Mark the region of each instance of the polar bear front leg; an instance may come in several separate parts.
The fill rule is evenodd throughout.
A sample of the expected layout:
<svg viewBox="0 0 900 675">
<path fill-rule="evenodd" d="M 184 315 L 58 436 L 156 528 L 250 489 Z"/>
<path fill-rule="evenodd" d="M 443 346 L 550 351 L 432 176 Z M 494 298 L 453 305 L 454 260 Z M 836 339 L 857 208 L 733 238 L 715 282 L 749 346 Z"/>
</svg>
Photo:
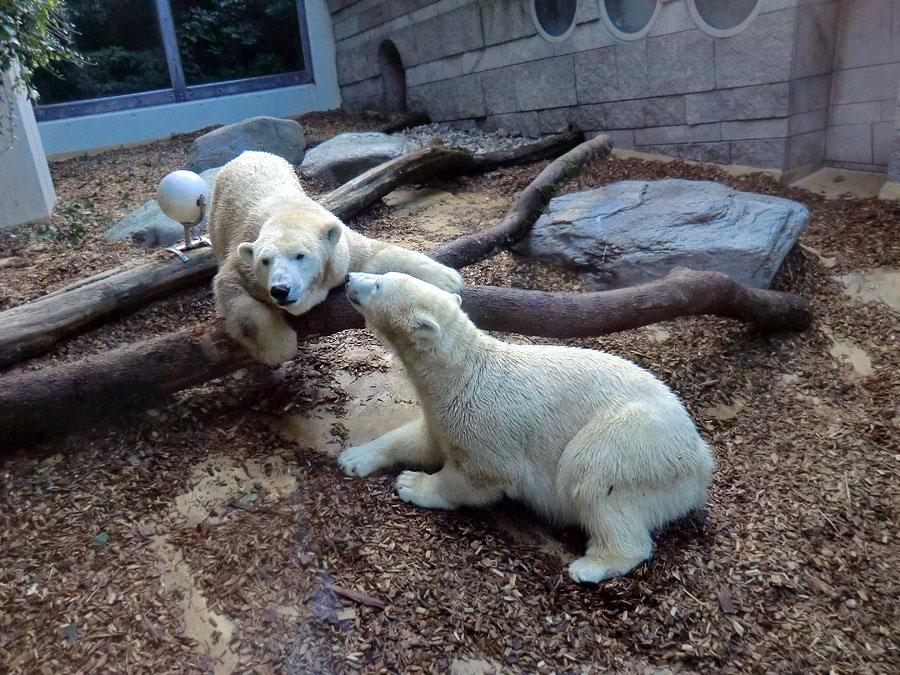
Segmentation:
<svg viewBox="0 0 900 675">
<path fill-rule="evenodd" d="M 296 332 L 288 326 L 280 311 L 266 306 L 242 291 L 231 295 L 225 302 L 224 311 L 225 327 L 229 335 L 251 353 L 255 359 L 265 364 L 274 366 L 294 358 L 297 352 L 298 342 Z"/>
<path fill-rule="evenodd" d="M 424 254 L 397 246 L 386 244 L 372 256 L 364 266 L 363 272 L 378 274 L 389 272 L 401 272 L 420 279 L 451 293 L 457 293 L 462 289 L 464 282 L 460 274 L 454 269 L 441 264 Z"/>
<path fill-rule="evenodd" d="M 448 461 L 441 470 L 433 474 L 411 471 L 405 471 L 400 474 L 396 482 L 397 492 L 401 499 L 425 508 L 444 509 L 453 509 L 463 506 L 485 506 L 500 501 L 504 495 L 503 489 L 495 486 L 475 486 L 468 478 L 454 463 Z"/>
<path fill-rule="evenodd" d="M 398 464 L 437 469 L 443 462 L 443 457 L 431 442 L 424 419 L 420 417 L 365 444 L 349 448 L 340 454 L 338 463 L 345 474 L 364 477 L 379 470 Z"/>
</svg>

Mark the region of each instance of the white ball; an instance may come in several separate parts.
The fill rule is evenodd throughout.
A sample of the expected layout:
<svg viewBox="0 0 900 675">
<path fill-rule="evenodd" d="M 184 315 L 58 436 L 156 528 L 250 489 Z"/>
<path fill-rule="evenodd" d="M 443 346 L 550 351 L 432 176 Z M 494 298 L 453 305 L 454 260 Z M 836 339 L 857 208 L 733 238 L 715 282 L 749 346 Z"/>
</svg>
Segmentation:
<svg viewBox="0 0 900 675">
<path fill-rule="evenodd" d="M 204 179 L 196 173 L 186 170 L 177 170 L 168 174 L 160 181 L 157 193 L 157 199 L 159 207 L 168 217 L 181 223 L 192 223 L 201 217 L 201 208 L 197 203 L 200 195 L 206 195 L 208 204 L 208 195 L 209 189 Z"/>
</svg>

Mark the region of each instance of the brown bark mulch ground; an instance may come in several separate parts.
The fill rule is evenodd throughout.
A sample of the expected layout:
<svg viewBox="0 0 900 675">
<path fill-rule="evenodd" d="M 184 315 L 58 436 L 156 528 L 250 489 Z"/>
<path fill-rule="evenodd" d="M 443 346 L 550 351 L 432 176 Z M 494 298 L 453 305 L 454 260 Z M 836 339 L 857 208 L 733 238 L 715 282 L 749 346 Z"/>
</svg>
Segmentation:
<svg viewBox="0 0 900 675">
<path fill-rule="evenodd" d="M 562 342 L 606 350 L 638 362 L 680 393 L 719 463 L 707 512 L 658 533 L 653 558 L 628 576 L 593 587 L 572 584 L 564 569 L 584 544 L 579 532 L 554 532 L 512 504 L 495 511 L 432 512 L 399 502 L 389 474 L 364 481 L 342 477 L 332 458 L 273 432 L 272 421 L 322 405 L 340 418 L 349 400 L 336 376 L 342 369 L 356 376 L 384 368 L 366 331 L 352 331 L 304 345 L 295 362 L 274 370 L 256 367 L 181 393 L 170 404 L 121 420 L 121 424 L 0 458 L 0 673 L 337 672 L 656 672 L 888 672 L 900 670 L 900 544 L 895 536 L 900 525 L 900 316 L 882 303 L 861 303 L 846 296 L 836 275 L 900 265 L 900 206 L 871 199 L 828 200 L 759 175 L 735 177 L 712 167 L 613 159 L 589 170 L 571 190 L 627 179 L 678 177 L 719 181 L 741 189 L 793 198 L 811 209 L 810 224 L 776 279 L 776 288 L 800 294 L 811 302 L 815 324 L 803 334 L 764 337 L 748 327 L 720 319 L 684 319 L 606 337 Z M 0 308 L 6 308 L 111 266 L 167 256 L 101 240 L 108 226 L 153 195 L 159 178 L 182 163 L 192 135 L 52 165 L 59 203 L 49 224 L 0 233 Z M 490 196 L 489 206 L 453 212 L 445 230 L 420 228 L 415 217 L 380 204 L 352 223 L 367 234 L 422 247 L 495 222 L 515 195 L 542 168 L 540 164 L 434 184 L 445 191 Z M 39 368 L 212 317 L 209 290 L 190 290 L 59 346 L 50 354 L 17 367 Z M 577 278 L 503 253 L 464 272 L 469 282 L 549 289 L 579 289 Z M 310 138 L 361 127 L 369 121 L 319 113 L 306 119 Z M 350 415 L 332 427 L 336 446 L 345 444 Z"/>
</svg>

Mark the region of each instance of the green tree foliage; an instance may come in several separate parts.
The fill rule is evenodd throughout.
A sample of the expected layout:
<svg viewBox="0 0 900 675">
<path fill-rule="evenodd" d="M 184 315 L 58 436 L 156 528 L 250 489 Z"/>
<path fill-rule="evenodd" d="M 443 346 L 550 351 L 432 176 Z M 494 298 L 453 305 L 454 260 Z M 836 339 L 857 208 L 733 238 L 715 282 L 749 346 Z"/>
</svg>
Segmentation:
<svg viewBox="0 0 900 675">
<path fill-rule="evenodd" d="M 35 73 L 39 68 L 52 71 L 59 62 L 80 64 L 84 61 L 74 47 L 72 26 L 64 13 L 63 1 L 59 0 L 0 0 L 0 71 L 7 71 L 18 61 L 19 71 L 14 81 L 14 86 L 29 88 L 29 93 L 34 99 L 38 95 L 30 86 Z M 8 97 L 12 92 L 0 92 L 0 96 Z"/>
<path fill-rule="evenodd" d="M 170 0 L 175 20 L 176 29 L 186 81 L 190 84 L 229 80 L 294 71 L 303 68 L 302 52 L 295 0 Z"/>
<path fill-rule="evenodd" d="M 44 69 L 36 72 L 33 86 L 41 92 L 41 101 L 45 103 L 72 101 L 167 88 L 171 87 L 167 64 L 161 41 L 154 3 L 150 0 L 66 0 L 66 17 L 76 29 L 75 42 L 80 52 L 85 58 L 85 62 L 61 64 L 56 73 Z"/>
<path fill-rule="evenodd" d="M 60 64 L 55 73 L 42 68 L 35 74 L 33 87 L 41 91 L 41 103 L 65 102 L 171 88 L 171 83 L 154 2 L 150 0 L 66 0 L 65 17 L 75 28 L 75 43 L 86 62 Z M 303 64 L 296 0 L 168 0 L 171 8 L 182 67 L 187 85 L 226 81 L 300 70 Z"/>
</svg>

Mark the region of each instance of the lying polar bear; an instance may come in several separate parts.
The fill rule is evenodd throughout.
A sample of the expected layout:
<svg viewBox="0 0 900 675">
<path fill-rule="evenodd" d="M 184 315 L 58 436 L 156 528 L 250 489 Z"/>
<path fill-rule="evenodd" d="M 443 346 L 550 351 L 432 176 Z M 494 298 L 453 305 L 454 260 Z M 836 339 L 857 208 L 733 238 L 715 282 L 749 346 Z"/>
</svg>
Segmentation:
<svg viewBox="0 0 900 675">
<path fill-rule="evenodd" d="M 298 316 L 325 300 L 329 291 L 342 284 L 349 271 L 375 272 L 401 271 L 422 279 L 448 291 L 457 291 L 464 285 L 460 274 L 420 253 L 364 237 L 343 225 L 339 219 L 305 194 L 290 164 L 280 157 L 264 152 L 247 151 L 226 164 L 216 176 L 209 213 L 208 231 L 219 268 L 213 286 L 217 310 L 224 319 L 227 333 L 259 360 L 272 366 L 293 358 L 297 350 L 297 335 L 285 322 L 282 310 Z"/>
<path fill-rule="evenodd" d="M 592 350 L 555 346 L 517 345 L 500 342 L 477 329 L 460 308 L 460 298 L 403 274 L 350 274 L 346 290 L 353 307 L 364 316 L 368 327 L 393 348 L 407 369 L 421 401 L 424 416 L 365 444 L 345 450 L 338 459 L 345 474 L 363 476 L 398 463 L 440 470 L 433 474 L 405 470 L 396 481 L 400 498 L 428 509 L 491 505 L 506 496 L 521 500 L 555 523 L 581 525 L 590 536 L 586 554 L 571 564 L 568 572 L 575 582 L 595 582 L 626 573 L 651 555 L 651 531 L 704 505 L 714 464 L 708 445 L 701 439 L 685 408 L 668 388 L 647 371 L 622 358 Z"/>
</svg>

